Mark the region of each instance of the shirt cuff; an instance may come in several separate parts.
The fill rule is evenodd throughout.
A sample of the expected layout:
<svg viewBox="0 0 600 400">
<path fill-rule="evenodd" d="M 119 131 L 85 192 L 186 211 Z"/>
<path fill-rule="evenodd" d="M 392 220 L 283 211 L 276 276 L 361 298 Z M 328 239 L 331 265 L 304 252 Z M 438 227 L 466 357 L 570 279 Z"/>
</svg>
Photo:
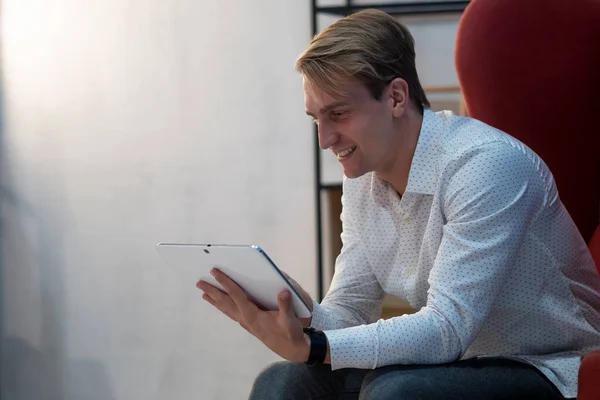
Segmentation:
<svg viewBox="0 0 600 400">
<path fill-rule="evenodd" d="M 374 324 L 364 325 L 341 329 L 324 331 L 328 341 L 331 361 L 331 370 L 345 368 L 376 369 L 378 362 L 379 350 L 377 328 L 377 323 Z"/>
<path fill-rule="evenodd" d="M 327 325 L 328 314 L 328 310 L 323 306 L 322 306 L 317 302 L 313 300 L 312 318 L 310 326 L 318 330 L 324 330 Z"/>
</svg>

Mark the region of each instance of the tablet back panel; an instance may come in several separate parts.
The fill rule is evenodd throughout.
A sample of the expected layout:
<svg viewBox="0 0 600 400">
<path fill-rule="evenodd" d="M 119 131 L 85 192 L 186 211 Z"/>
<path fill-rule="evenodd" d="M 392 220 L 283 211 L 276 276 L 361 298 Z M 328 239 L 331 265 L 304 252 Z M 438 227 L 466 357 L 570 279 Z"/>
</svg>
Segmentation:
<svg viewBox="0 0 600 400">
<path fill-rule="evenodd" d="M 166 243 L 158 243 L 157 250 L 160 255 L 181 278 L 185 285 L 195 285 L 199 280 L 203 280 L 225 291 L 219 283 L 210 275 L 210 271 L 213 267 L 219 269 L 241 286 L 255 303 L 264 309 L 271 310 L 278 310 L 277 297 L 278 293 L 286 289 L 290 291 L 296 315 L 303 318 L 310 317 L 310 311 L 304 302 L 262 249 L 256 246 L 244 245 L 177 244 Z"/>
</svg>

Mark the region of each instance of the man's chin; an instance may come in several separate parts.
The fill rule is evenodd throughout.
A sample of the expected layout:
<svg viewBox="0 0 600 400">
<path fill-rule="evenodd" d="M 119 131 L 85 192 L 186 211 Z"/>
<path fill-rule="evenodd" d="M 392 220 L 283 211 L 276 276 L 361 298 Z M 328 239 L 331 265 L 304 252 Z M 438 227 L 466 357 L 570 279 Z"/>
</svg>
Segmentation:
<svg viewBox="0 0 600 400">
<path fill-rule="evenodd" d="M 366 171 L 347 170 L 344 170 L 344 174 L 347 178 L 352 179 L 358 178 L 366 174 Z"/>
</svg>

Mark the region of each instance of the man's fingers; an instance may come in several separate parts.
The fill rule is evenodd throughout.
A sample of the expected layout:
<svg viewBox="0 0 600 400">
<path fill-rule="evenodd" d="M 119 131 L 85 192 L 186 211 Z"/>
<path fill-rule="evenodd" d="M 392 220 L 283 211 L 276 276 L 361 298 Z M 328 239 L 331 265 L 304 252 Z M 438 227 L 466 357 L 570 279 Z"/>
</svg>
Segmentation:
<svg viewBox="0 0 600 400">
<path fill-rule="evenodd" d="M 284 276 L 285 276 L 305 302 L 311 310 L 312 312 L 313 306 L 313 301 L 309 294 L 292 278 L 287 274 L 283 271 L 281 271 Z"/>
<path fill-rule="evenodd" d="M 211 273 L 227 292 L 237 307 L 245 317 L 252 315 L 258 311 L 258 307 L 254 303 L 250 301 L 244 290 L 226 275 L 219 270 L 213 269 Z"/>
<path fill-rule="evenodd" d="M 216 305 L 215 301 L 207 294 L 205 292 L 202 296 L 202 299 L 206 301 L 211 304 L 211 305 L 216 306 Z"/>
<path fill-rule="evenodd" d="M 211 298 L 217 302 L 219 302 L 223 300 L 226 296 L 229 297 L 227 294 L 218 288 L 204 281 L 199 281 L 196 286 L 204 292 L 208 294 Z"/>
<path fill-rule="evenodd" d="M 238 322 L 230 312 L 226 309 L 219 307 L 218 303 L 207 294 L 205 292 L 202 296 L 202 299 L 206 301 L 210 304 L 212 305 L 235 322 Z"/>
<path fill-rule="evenodd" d="M 282 323 L 289 323 L 296 318 L 295 314 L 292 307 L 292 300 L 289 291 L 285 290 L 280 292 L 278 296 L 279 314 Z"/>
<path fill-rule="evenodd" d="M 299 286 L 299 284 L 285 272 L 284 271 L 280 271 L 289 282 L 294 286 Z"/>
<path fill-rule="evenodd" d="M 219 289 L 204 281 L 199 281 L 196 286 L 204 292 L 203 299 L 218 309 L 232 319 L 237 322 L 239 313 L 236 305 L 229 295 L 225 293 Z"/>
</svg>

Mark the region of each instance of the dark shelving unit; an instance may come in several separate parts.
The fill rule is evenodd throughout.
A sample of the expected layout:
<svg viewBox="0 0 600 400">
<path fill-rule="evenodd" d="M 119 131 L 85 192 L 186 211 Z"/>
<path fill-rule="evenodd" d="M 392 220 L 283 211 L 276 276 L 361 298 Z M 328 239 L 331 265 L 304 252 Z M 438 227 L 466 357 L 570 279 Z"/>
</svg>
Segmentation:
<svg viewBox="0 0 600 400">
<path fill-rule="evenodd" d="M 453 13 L 462 13 L 470 1 L 431 1 L 395 2 L 366 5 L 354 4 L 353 0 L 346 0 L 344 5 L 319 7 L 317 0 L 311 0 L 311 20 L 312 34 L 315 35 L 319 30 L 317 19 L 319 14 L 328 14 L 342 17 L 366 9 L 378 9 L 395 16 L 408 15 L 419 15 Z M 324 264 L 323 255 L 323 241 L 322 200 L 321 195 L 323 191 L 341 189 L 342 184 L 323 184 L 321 177 L 321 151 L 319 147 L 317 128 L 315 124 L 314 133 L 314 168 L 315 180 L 317 247 L 317 289 L 318 301 L 321 301 L 324 296 L 323 268 Z"/>
<path fill-rule="evenodd" d="M 384 4 L 362 5 L 355 5 L 351 2 L 347 0 L 347 4 L 342 6 L 316 7 L 316 13 L 326 13 L 338 15 L 347 15 L 365 9 L 375 8 L 392 15 L 402 15 L 451 13 L 456 12 L 462 13 L 470 1 L 449 1 L 427 2 L 408 2 Z"/>
</svg>

